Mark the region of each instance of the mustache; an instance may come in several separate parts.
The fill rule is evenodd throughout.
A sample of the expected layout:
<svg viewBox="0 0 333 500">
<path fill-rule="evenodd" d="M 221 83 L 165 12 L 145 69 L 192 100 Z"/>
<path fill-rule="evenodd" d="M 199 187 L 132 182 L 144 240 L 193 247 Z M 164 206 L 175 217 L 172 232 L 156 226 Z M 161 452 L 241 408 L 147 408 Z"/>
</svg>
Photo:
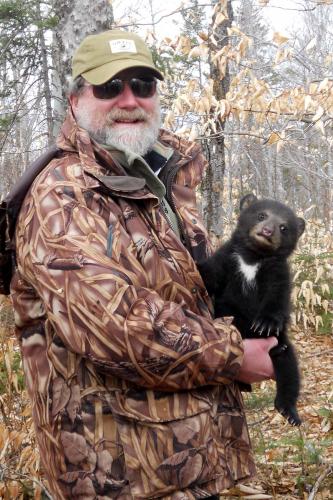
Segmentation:
<svg viewBox="0 0 333 500">
<path fill-rule="evenodd" d="M 112 125 L 116 121 L 126 120 L 137 121 L 148 121 L 150 117 L 150 114 L 140 108 L 131 111 L 118 109 L 117 108 L 111 109 L 106 118 L 106 125 Z"/>
</svg>

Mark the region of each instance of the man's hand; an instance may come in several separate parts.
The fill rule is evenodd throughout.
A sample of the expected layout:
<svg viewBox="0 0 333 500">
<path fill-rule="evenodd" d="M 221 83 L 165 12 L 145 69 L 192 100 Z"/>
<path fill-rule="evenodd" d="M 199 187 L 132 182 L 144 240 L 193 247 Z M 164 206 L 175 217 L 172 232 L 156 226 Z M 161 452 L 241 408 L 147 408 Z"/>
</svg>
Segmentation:
<svg viewBox="0 0 333 500">
<path fill-rule="evenodd" d="M 244 355 L 243 362 L 237 377 L 239 381 L 250 384 L 268 379 L 273 379 L 275 378 L 273 366 L 271 359 L 269 355 L 269 350 L 278 344 L 278 341 L 276 337 L 270 337 L 265 339 L 244 339 Z"/>
</svg>

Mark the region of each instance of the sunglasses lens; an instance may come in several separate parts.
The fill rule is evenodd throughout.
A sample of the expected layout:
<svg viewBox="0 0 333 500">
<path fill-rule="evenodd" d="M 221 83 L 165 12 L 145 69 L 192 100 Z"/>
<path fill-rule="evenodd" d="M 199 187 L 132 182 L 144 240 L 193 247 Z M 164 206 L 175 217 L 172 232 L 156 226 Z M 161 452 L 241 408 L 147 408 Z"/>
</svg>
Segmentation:
<svg viewBox="0 0 333 500">
<path fill-rule="evenodd" d="M 132 91 L 135 96 L 141 98 L 146 98 L 151 97 L 155 94 L 156 90 L 156 80 L 151 78 L 144 79 L 142 78 L 132 78 L 129 83 Z"/>
<path fill-rule="evenodd" d="M 110 80 L 104 84 L 100 85 L 94 85 L 93 88 L 93 94 L 95 98 L 100 99 L 111 99 L 117 97 L 123 91 L 125 83 L 122 80 L 118 79 L 112 79 L 114 80 Z"/>
<path fill-rule="evenodd" d="M 93 85 L 93 94 L 95 98 L 100 99 L 112 99 L 116 97 L 122 93 L 125 87 L 126 80 L 117 79 L 113 79 L 101 85 Z M 151 97 L 155 94 L 156 90 L 156 80 L 152 78 L 132 78 L 128 83 L 133 93 L 137 97 L 142 98 L 146 98 Z"/>
</svg>

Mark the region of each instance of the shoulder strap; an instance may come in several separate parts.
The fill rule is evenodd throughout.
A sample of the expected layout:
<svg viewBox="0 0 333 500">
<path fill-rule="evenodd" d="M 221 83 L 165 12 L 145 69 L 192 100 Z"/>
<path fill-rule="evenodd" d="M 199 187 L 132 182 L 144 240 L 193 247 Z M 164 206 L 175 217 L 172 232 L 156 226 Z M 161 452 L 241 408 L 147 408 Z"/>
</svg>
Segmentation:
<svg viewBox="0 0 333 500">
<path fill-rule="evenodd" d="M 37 176 L 48 164 L 51 160 L 57 157 L 61 151 L 55 144 L 47 150 L 31 164 L 22 175 L 12 189 L 0 206 L 0 294 L 8 295 L 10 292 L 10 284 L 15 264 L 15 252 L 13 242 L 13 237 L 18 216 L 24 199 L 32 183 Z"/>
<path fill-rule="evenodd" d="M 32 162 L 15 184 L 7 196 L 5 200 L 8 218 L 8 235 L 10 239 L 13 237 L 16 223 L 23 201 L 31 185 L 39 173 L 47 166 L 50 161 L 59 155 L 62 150 L 55 145 L 52 145 L 40 156 L 36 160 Z"/>
<path fill-rule="evenodd" d="M 12 272 L 12 267 L 11 256 L 6 246 L 7 240 L 7 223 L 6 206 L 6 202 L 2 200 L 0 208 L 0 294 L 8 295 L 10 292 L 10 283 Z"/>
</svg>

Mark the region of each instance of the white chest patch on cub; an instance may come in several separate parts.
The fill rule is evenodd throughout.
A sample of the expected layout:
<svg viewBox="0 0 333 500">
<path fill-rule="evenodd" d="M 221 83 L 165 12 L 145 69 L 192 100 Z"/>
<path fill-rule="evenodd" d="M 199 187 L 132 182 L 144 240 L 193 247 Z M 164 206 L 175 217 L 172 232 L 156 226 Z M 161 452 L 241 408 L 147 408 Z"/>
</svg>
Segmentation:
<svg viewBox="0 0 333 500">
<path fill-rule="evenodd" d="M 245 279 L 245 280 L 249 286 L 255 286 L 255 279 L 257 272 L 259 268 L 259 263 L 253 264 L 247 264 L 240 255 L 236 254 L 236 256 L 239 266 L 239 271 Z"/>
</svg>

